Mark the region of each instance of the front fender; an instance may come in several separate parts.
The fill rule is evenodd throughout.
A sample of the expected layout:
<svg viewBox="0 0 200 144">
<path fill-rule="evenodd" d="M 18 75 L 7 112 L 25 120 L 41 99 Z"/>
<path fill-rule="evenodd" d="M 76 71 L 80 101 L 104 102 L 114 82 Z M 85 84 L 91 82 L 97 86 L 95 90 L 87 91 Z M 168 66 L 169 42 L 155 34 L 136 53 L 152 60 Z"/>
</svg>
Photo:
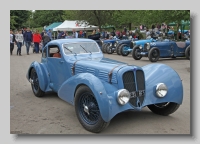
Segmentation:
<svg viewBox="0 0 200 144">
<path fill-rule="evenodd" d="M 63 83 L 58 91 L 58 96 L 65 101 L 73 105 L 74 105 L 74 101 L 76 89 L 81 85 L 85 85 L 89 87 L 92 91 L 98 103 L 102 118 L 107 122 L 110 121 L 110 120 L 118 111 L 114 113 L 111 111 L 113 111 L 112 107 L 113 105 L 117 105 L 117 103 L 116 99 L 114 99 L 115 92 L 117 91 L 117 88 L 112 85 L 100 80 L 100 79 L 93 75 L 89 73 L 80 73 L 70 78 Z"/>
<path fill-rule="evenodd" d="M 182 82 L 179 76 L 176 71 L 175 71 L 170 67 L 164 64 L 149 64 L 147 65 L 142 67 L 143 70 L 145 75 L 146 87 L 146 97 L 144 101 L 144 106 L 152 104 L 160 103 L 165 102 L 176 102 L 174 103 L 182 104 L 183 96 L 183 87 Z M 168 91 L 165 97 L 164 98 L 160 98 L 156 96 L 156 91 L 155 93 L 156 85 L 159 83 L 165 83 L 168 89 Z"/>
<path fill-rule="evenodd" d="M 39 84 L 40 88 L 42 91 L 46 91 L 47 87 L 48 87 L 48 83 L 47 76 L 45 69 L 42 65 L 43 64 L 41 64 L 36 61 L 32 62 L 30 66 L 26 75 L 27 80 L 30 82 L 29 79 L 30 81 L 31 71 L 33 67 L 36 71 L 39 79 Z"/>
</svg>

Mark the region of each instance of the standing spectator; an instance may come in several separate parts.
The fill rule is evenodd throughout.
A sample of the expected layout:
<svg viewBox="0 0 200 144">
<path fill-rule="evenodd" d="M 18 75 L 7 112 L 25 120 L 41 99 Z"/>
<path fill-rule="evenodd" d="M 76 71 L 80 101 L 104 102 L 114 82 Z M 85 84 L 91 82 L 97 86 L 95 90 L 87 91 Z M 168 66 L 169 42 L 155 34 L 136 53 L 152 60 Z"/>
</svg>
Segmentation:
<svg viewBox="0 0 200 144">
<path fill-rule="evenodd" d="M 81 29 L 79 32 L 79 36 L 80 38 L 83 37 L 83 31 Z"/>
<path fill-rule="evenodd" d="M 52 33 L 50 28 L 47 33 L 48 37 L 49 35 L 50 40 L 52 40 Z"/>
<path fill-rule="evenodd" d="M 32 32 L 31 32 L 29 27 L 28 27 L 26 32 L 25 35 L 24 40 L 25 38 L 26 45 L 26 49 L 27 55 L 29 55 L 29 51 L 31 44 L 33 40 L 33 36 Z"/>
<path fill-rule="evenodd" d="M 73 31 L 72 37 L 74 38 L 78 38 L 78 34 L 75 30 L 74 28 Z"/>
<path fill-rule="evenodd" d="M 44 29 L 41 33 L 41 37 L 45 36 L 44 35 L 45 30 Z"/>
<path fill-rule="evenodd" d="M 146 33 L 146 39 L 150 39 L 151 38 L 149 30 L 147 28 Z"/>
<path fill-rule="evenodd" d="M 127 28 L 125 26 L 124 28 L 125 34 L 127 32 Z"/>
<path fill-rule="evenodd" d="M 126 32 L 125 30 L 122 32 L 122 36 L 126 36 Z"/>
<path fill-rule="evenodd" d="M 24 28 L 23 37 L 24 41 L 23 39 L 23 45 L 24 47 L 24 43 L 26 47 L 25 35 L 26 32 L 26 28 Z"/>
<path fill-rule="evenodd" d="M 12 30 L 10 30 L 10 54 L 11 56 L 14 48 L 14 43 L 16 43 L 15 35 L 14 35 Z"/>
<path fill-rule="evenodd" d="M 87 33 L 85 29 L 85 27 L 83 33 L 85 39 L 87 37 Z"/>
<path fill-rule="evenodd" d="M 19 33 L 15 35 L 16 37 L 16 41 L 18 49 L 17 50 L 17 56 L 19 54 L 20 57 L 21 55 L 21 49 L 24 37 L 23 39 L 23 35 L 22 32 L 23 31 L 19 30 Z"/>
<path fill-rule="evenodd" d="M 44 36 L 42 37 L 43 43 L 43 47 L 45 47 L 48 42 L 51 41 L 51 40 L 47 34 L 48 33 L 44 33 Z"/>
<path fill-rule="evenodd" d="M 65 31 L 63 32 L 62 33 L 61 38 L 64 39 L 66 38 L 67 34 L 67 32 Z"/>
<path fill-rule="evenodd" d="M 62 32 L 58 30 L 58 32 L 57 39 L 61 39 L 62 37 L 63 32 L 62 34 Z"/>
<path fill-rule="evenodd" d="M 39 30 L 35 30 L 37 31 L 33 34 L 33 40 L 35 48 L 35 52 L 38 53 L 39 53 L 39 43 L 41 42 L 42 38 L 39 32 Z"/>
</svg>

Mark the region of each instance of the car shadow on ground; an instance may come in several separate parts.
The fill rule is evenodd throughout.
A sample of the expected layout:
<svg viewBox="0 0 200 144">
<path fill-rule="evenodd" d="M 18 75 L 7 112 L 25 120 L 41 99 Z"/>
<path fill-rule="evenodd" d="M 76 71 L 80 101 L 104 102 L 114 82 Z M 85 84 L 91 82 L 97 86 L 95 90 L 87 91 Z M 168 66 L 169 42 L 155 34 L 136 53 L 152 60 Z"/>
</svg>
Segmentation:
<svg viewBox="0 0 200 144">
<path fill-rule="evenodd" d="M 142 127 L 151 127 L 152 122 L 153 123 L 156 123 L 157 120 L 159 120 L 158 124 L 159 124 L 166 121 L 166 120 L 169 122 L 177 121 L 177 118 L 172 115 L 167 116 L 163 116 L 155 114 L 149 110 L 147 109 L 140 111 L 128 111 L 117 114 L 110 122 L 109 126 L 101 133 L 104 134 L 112 132 L 114 129 L 114 131 L 119 133 L 120 134 L 126 134 L 124 133 L 120 133 L 120 129 L 124 129 L 122 130 L 129 129 L 130 127 L 134 128 L 130 131 L 127 131 L 127 133 L 139 134 L 145 134 L 145 132 L 142 132 L 140 133 L 139 129 Z M 154 131 L 153 129 L 152 131 Z M 136 133 L 137 132 L 139 133 Z"/>
</svg>

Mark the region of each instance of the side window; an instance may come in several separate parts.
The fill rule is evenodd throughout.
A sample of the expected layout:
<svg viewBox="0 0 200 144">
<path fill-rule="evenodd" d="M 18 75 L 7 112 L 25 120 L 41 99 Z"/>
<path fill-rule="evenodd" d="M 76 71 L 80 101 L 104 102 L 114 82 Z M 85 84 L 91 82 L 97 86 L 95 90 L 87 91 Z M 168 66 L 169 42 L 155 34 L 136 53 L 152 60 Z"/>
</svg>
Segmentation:
<svg viewBox="0 0 200 144">
<path fill-rule="evenodd" d="M 48 48 L 48 57 L 59 58 L 61 57 L 60 50 L 58 46 L 56 45 L 49 45 Z"/>
<path fill-rule="evenodd" d="M 47 47 L 45 47 L 42 54 L 42 57 L 45 58 L 47 57 Z"/>
</svg>

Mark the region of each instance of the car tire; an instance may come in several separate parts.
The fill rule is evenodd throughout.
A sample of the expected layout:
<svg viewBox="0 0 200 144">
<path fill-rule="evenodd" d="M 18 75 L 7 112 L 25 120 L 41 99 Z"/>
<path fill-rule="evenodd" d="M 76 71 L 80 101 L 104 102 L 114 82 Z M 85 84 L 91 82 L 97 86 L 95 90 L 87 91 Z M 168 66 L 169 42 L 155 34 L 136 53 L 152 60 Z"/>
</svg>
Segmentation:
<svg viewBox="0 0 200 144">
<path fill-rule="evenodd" d="M 109 44 L 107 43 L 106 43 L 102 45 L 102 52 L 105 53 L 106 53 L 106 46 Z"/>
<path fill-rule="evenodd" d="M 115 51 L 112 50 L 112 46 L 108 45 L 106 45 L 106 52 L 109 54 L 111 54 Z"/>
<path fill-rule="evenodd" d="M 178 109 L 180 105 L 176 103 L 172 102 L 167 102 L 169 103 L 163 103 L 150 105 L 146 106 L 154 113 L 160 115 L 167 116 L 173 113 Z"/>
<path fill-rule="evenodd" d="M 185 51 L 185 54 L 186 58 L 190 60 L 190 46 L 188 46 Z"/>
<path fill-rule="evenodd" d="M 121 55 L 121 51 L 120 53 L 119 47 L 122 45 L 120 44 L 116 46 L 116 53 L 119 55 Z"/>
<path fill-rule="evenodd" d="M 124 49 L 123 49 L 126 45 L 128 48 L 128 45 L 127 44 L 123 44 L 119 47 L 119 51 L 120 51 L 122 56 L 128 56 L 130 52 L 124 52 Z"/>
<path fill-rule="evenodd" d="M 100 132 L 108 126 L 110 122 L 106 122 L 102 119 L 100 111 L 98 106 L 98 102 L 97 102 L 93 93 L 90 88 L 84 85 L 81 85 L 77 90 L 75 94 L 75 109 L 77 117 L 82 126 L 88 131 L 95 133 L 99 133 Z"/>
<path fill-rule="evenodd" d="M 30 77 L 32 81 L 31 84 L 32 90 L 35 96 L 40 97 L 44 96 L 45 92 L 40 89 L 39 83 L 39 79 L 36 71 L 35 68 L 32 68 Z"/>
<path fill-rule="evenodd" d="M 148 57 L 151 62 L 157 62 L 158 61 L 160 56 L 160 52 L 159 49 L 154 47 L 155 48 L 151 48 L 148 54 Z"/>
<path fill-rule="evenodd" d="M 138 47 L 140 46 L 135 46 L 134 48 L 133 46 L 132 55 L 133 59 L 138 60 L 140 60 L 142 57 L 142 55 L 137 55 L 136 52 L 139 51 L 141 52 L 140 48 Z"/>
</svg>

